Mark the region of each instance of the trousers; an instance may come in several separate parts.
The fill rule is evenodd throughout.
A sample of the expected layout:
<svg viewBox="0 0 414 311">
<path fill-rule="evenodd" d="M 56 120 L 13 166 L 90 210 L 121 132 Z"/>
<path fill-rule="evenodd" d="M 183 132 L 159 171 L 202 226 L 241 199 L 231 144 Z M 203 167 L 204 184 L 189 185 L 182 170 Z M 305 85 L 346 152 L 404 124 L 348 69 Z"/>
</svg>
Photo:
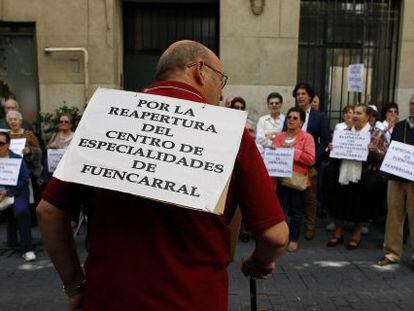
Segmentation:
<svg viewBox="0 0 414 311">
<path fill-rule="evenodd" d="M 402 182 L 393 180 L 389 180 L 388 183 L 387 200 L 388 206 L 384 242 L 383 249 L 387 258 L 392 261 L 399 262 L 403 251 L 403 228 L 406 215 L 408 214 L 408 219 L 411 245 L 413 254 L 412 257 L 414 259 L 414 182 Z"/>
</svg>

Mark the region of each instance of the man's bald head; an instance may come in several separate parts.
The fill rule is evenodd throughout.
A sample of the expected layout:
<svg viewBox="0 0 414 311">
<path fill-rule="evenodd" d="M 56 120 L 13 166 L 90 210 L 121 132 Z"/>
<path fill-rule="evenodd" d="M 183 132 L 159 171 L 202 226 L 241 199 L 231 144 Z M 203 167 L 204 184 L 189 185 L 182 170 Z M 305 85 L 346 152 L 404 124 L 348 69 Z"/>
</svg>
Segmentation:
<svg viewBox="0 0 414 311">
<path fill-rule="evenodd" d="M 4 103 L 4 110 L 6 114 L 10 111 L 19 111 L 19 105 L 17 101 L 15 99 L 9 98 Z"/>
<path fill-rule="evenodd" d="M 197 61 L 198 59 L 202 59 L 205 61 L 209 61 L 214 53 L 207 48 L 203 45 L 197 42 L 188 40 L 182 40 L 174 43 L 162 54 L 158 62 L 156 70 L 155 81 L 168 80 L 175 76 L 181 72 L 186 69 L 186 66 Z"/>
</svg>

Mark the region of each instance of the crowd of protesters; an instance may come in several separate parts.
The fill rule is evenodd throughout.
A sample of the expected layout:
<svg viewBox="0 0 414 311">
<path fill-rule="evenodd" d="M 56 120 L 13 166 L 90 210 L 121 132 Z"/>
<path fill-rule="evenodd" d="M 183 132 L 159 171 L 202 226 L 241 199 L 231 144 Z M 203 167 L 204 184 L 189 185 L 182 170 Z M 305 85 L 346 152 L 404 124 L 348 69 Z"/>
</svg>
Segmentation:
<svg viewBox="0 0 414 311">
<path fill-rule="evenodd" d="M 290 242 L 287 248 L 288 252 L 296 252 L 299 247 L 299 236 L 304 223 L 304 239 L 310 240 L 314 239 L 316 208 L 323 215 L 327 214 L 333 221 L 326 226 L 327 231 L 332 231 L 332 236 L 326 243 L 326 247 L 335 247 L 344 243 L 347 250 L 355 250 L 361 245 L 362 235 L 369 233 L 367 224 L 374 222 L 381 224 L 385 223 L 385 234 L 383 247 L 384 255 L 377 263 L 382 266 L 400 262 L 403 246 L 403 235 L 408 231 L 404 227 L 408 224 L 413 252 L 411 265 L 414 269 L 414 182 L 380 171 L 381 165 L 391 141 L 395 140 L 414 146 L 414 95 L 410 98 L 408 118 L 399 121 L 399 107 L 397 103 L 391 102 L 385 105 L 381 114 L 375 105 L 356 104 L 344 106 L 342 113 L 342 121 L 336 124 L 333 131 L 329 131 L 328 121 L 321 109 L 319 97 L 315 95 L 311 86 L 306 83 L 297 83 L 292 94 L 295 99 L 295 107 L 289 109 L 286 116 L 282 112 L 283 96 L 275 91 L 268 95 L 266 104 L 269 114 L 259 117 L 254 134 L 252 122 L 249 118 L 246 127 L 254 136 L 259 150 L 263 156 L 265 148 L 294 147 L 293 179 L 300 180 L 297 176 L 304 176 L 305 189 L 300 189 L 287 183 L 285 178 L 272 177 L 280 201 L 289 220 L 290 230 Z M 367 161 L 360 161 L 331 158 L 329 155 L 333 148 L 332 139 L 334 131 L 369 132 L 371 137 Z M 245 100 L 239 97 L 229 97 L 229 108 L 233 108 L 233 101 L 243 102 L 243 110 L 247 110 Z M 352 225 L 352 232 L 349 237 L 345 237 L 345 225 Z"/>
<path fill-rule="evenodd" d="M 404 224 L 407 213 L 410 232 L 414 232 L 414 183 L 404 179 L 383 173 L 379 169 L 392 139 L 414 146 L 414 96 L 410 99 L 409 108 L 410 115 L 407 119 L 399 120 L 399 108 L 397 103 L 388 103 L 380 114 L 375 105 L 358 104 L 345 106 L 342 112 L 343 120 L 334 126 L 334 131 L 370 132 L 371 138 L 367 161 L 360 161 L 330 158 L 329 154 L 333 148 L 331 141 L 333 131 L 329 132 L 328 120 L 321 110 L 320 100 L 308 83 L 297 83 L 292 94 L 296 103 L 285 115 L 282 111 L 284 99 L 279 92 L 271 92 L 267 97 L 266 105 L 269 113 L 259 118 L 256 125 L 252 120 L 247 119 L 246 128 L 254 137 L 259 150 L 262 154 L 265 148 L 293 147 L 294 151 L 293 173 L 295 179 L 304 177 L 305 189 L 297 189 L 284 180 L 277 178 L 272 178 L 275 190 L 290 222 L 290 241 L 287 250 L 295 253 L 299 247 L 300 233 L 303 226 L 305 240 L 313 240 L 315 233 L 315 220 L 318 209 L 328 214 L 333 221 L 325 228 L 333 233 L 326 243 L 326 247 L 335 247 L 344 243 L 347 249 L 354 250 L 360 246 L 363 234 L 368 232 L 366 223 L 386 216 L 384 247 L 385 256 L 378 261 L 378 265 L 386 265 L 399 262 L 402 253 Z M 17 221 L 21 250 L 24 259 L 29 261 L 37 259 L 32 248 L 30 229 L 31 225 L 29 206 L 35 206 L 39 202 L 41 189 L 50 177 L 44 157 L 47 149 L 67 149 L 73 137 L 72 118 L 69 114 L 61 114 L 59 121 L 59 129 L 42 149 L 30 123 L 24 120 L 19 110 L 19 103 L 14 99 L 7 99 L 4 104 L 5 118 L 0 120 L 0 157 L 20 158 L 15 153 L 9 150 L 11 139 L 25 138 L 25 145 L 20 154 L 24 160 L 19 176 L 18 186 L 0 186 L 0 202 L 8 197 L 14 197 L 13 214 Z M 225 106 L 232 109 L 247 110 L 246 102 L 241 96 L 226 98 Z M 345 224 L 353 224 L 353 230 L 350 236 L 345 239 Z M 414 234 L 411 234 L 411 241 L 414 246 Z M 414 268 L 414 256 L 412 262 Z"/>
<path fill-rule="evenodd" d="M 35 209 L 40 200 L 41 194 L 41 190 L 51 176 L 51 172 L 48 172 L 48 167 L 46 157 L 46 149 L 66 149 L 69 145 L 73 137 L 72 124 L 72 117 L 67 114 L 62 114 L 59 119 L 58 132 L 54 133 L 51 138 L 43 149 L 39 138 L 35 135 L 33 125 L 23 119 L 22 113 L 19 110 L 19 104 L 14 98 L 9 98 L 4 103 L 5 118 L 0 119 L 0 158 L 10 158 L 23 159 L 18 176 L 18 181 L 16 186 L 4 185 L 0 185 L 0 203 L 4 200 L 0 216 L 7 218 L 11 217 L 15 219 L 19 235 L 20 249 L 23 259 L 30 261 L 36 260 L 36 256 L 32 245 L 31 228 L 36 224 Z M 24 139 L 24 147 L 20 150 L 11 147 L 12 140 Z M 11 244 L 15 243 L 12 241 L 7 241 Z M 16 245 L 8 245 L 13 247 Z"/>
</svg>

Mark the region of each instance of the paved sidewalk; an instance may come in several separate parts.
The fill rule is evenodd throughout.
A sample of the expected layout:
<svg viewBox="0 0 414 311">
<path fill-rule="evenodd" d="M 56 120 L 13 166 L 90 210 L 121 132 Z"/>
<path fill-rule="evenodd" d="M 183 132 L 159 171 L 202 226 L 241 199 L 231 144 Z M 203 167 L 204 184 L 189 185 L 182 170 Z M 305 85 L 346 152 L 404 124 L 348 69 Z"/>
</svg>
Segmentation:
<svg viewBox="0 0 414 311">
<path fill-rule="evenodd" d="M 325 245 L 331 234 L 319 228 L 315 241 L 300 241 L 300 247 L 297 253 L 288 253 L 281 258 L 278 267 L 277 272 L 271 280 L 265 281 L 257 281 L 258 301 L 259 310 L 361 310 L 370 311 L 387 310 L 391 311 L 402 310 L 410 311 L 414 310 L 414 274 L 409 265 L 409 246 L 405 246 L 405 256 L 401 265 L 393 265 L 385 267 L 381 267 L 375 264 L 382 254 L 380 246 L 383 236 L 381 232 L 371 229 L 371 233 L 363 238 L 360 248 L 352 251 L 347 250 L 343 244 L 333 248 L 327 248 Z M 230 310 L 234 311 L 243 310 L 250 310 L 249 281 L 240 273 L 241 258 L 249 253 L 254 246 L 253 242 L 239 244 L 235 262 L 229 267 L 230 283 Z M 350 238 L 350 231 L 344 236 Z"/>
<path fill-rule="evenodd" d="M 364 239 L 360 249 L 353 251 L 346 250 L 343 245 L 333 249 L 326 248 L 325 243 L 330 234 L 319 228 L 315 241 L 300 241 L 300 248 L 297 253 L 287 254 L 281 259 L 277 272 L 271 281 L 257 281 L 259 310 L 400 310 L 414 311 L 414 273 L 409 267 L 408 247 L 406 246 L 405 255 L 402 265 L 395 265 L 383 268 L 374 264 L 382 253 L 379 246 L 383 234 L 374 230 Z M 17 253 L 0 253 L 0 311 L 29 310 L 33 311 L 66 310 L 66 299 L 61 290 L 61 285 L 56 273 L 42 248 L 38 245 L 37 252 L 38 260 L 33 263 L 25 263 Z M 246 256 L 254 246 L 253 242 L 239 244 L 235 262 L 229 266 L 230 289 L 229 293 L 230 311 L 250 310 L 249 282 L 240 272 L 241 257 Z M 0 224 L 0 249 L 5 240 L 5 225 Z M 84 236 L 80 236 L 77 240 L 83 258 L 85 254 L 83 244 Z M 40 242 L 39 230 L 33 229 L 35 242 Z"/>
</svg>

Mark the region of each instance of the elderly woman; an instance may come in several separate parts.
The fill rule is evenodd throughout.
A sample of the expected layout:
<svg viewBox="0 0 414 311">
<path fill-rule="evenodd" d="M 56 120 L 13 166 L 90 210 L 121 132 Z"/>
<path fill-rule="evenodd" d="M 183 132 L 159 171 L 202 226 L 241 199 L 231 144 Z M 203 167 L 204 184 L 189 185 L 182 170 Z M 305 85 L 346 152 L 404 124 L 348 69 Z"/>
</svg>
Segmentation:
<svg viewBox="0 0 414 311">
<path fill-rule="evenodd" d="M 383 120 L 382 124 L 383 128 L 381 129 L 385 132 L 384 135 L 386 143 L 386 144 L 390 144 L 391 138 L 392 133 L 395 125 L 399 120 L 399 108 L 397 103 L 395 103 L 391 102 L 386 105 L 383 110 Z"/>
<path fill-rule="evenodd" d="M 67 149 L 73 137 L 74 133 L 72 130 L 73 121 L 71 116 L 67 114 L 64 114 L 60 116 L 59 121 L 59 131 L 52 136 L 49 142 L 46 147 L 48 149 Z"/>
<path fill-rule="evenodd" d="M 273 140 L 276 135 L 282 132 L 283 127 L 285 120 L 285 115 L 281 112 L 281 108 L 283 103 L 283 99 L 282 95 L 276 92 L 273 92 L 268 95 L 267 100 L 267 108 L 270 113 L 259 118 L 256 129 L 256 142 L 263 147 L 268 147 L 272 146 Z"/>
<path fill-rule="evenodd" d="M 240 97 L 235 97 L 231 100 L 230 107 L 228 108 L 239 110 L 245 111 L 246 109 L 246 102 L 244 98 Z"/>
<path fill-rule="evenodd" d="M 12 209 L 13 216 L 16 217 L 20 240 L 20 247 L 23 255 L 21 256 L 27 261 L 32 261 L 36 259 L 36 257 L 33 251 L 31 231 L 31 223 L 29 205 L 29 188 L 28 190 L 29 176 L 28 171 L 24 162 L 22 161 L 18 177 L 18 181 L 16 186 L 4 185 L 0 185 L 0 203 L 5 201 L 8 197 L 14 201 L 10 202 L 11 206 L 7 207 Z M 21 158 L 20 156 L 15 154 L 9 150 L 10 144 L 10 134 L 5 132 L 0 132 L 0 158 L 11 158 L 16 159 Z"/>
<path fill-rule="evenodd" d="M 347 249 L 352 250 L 359 247 L 361 239 L 361 234 L 363 223 L 369 220 L 371 211 L 370 208 L 367 184 L 367 174 L 369 170 L 375 167 L 378 162 L 382 159 L 385 153 L 385 145 L 382 137 L 381 141 L 376 139 L 374 144 L 372 138 L 369 146 L 369 155 L 367 161 L 364 162 L 352 160 L 341 160 L 339 171 L 338 185 L 336 195 L 336 203 L 331 208 L 332 215 L 335 219 L 335 227 L 332 238 L 327 243 L 328 248 L 343 243 L 344 220 L 355 222 L 355 227 L 351 238 L 347 243 Z M 367 132 L 371 133 L 371 126 L 369 122 L 369 107 L 365 105 L 357 105 L 354 110 L 353 125 L 350 130 L 356 132 Z"/>
<path fill-rule="evenodd" d="M 338 180 L 338 175 L 339 167 L 337 159 L 331 158 L 323 173 L 322 180 L 322 185 L 323 201 L 326 209 L 329 210 L 336 202 L 336 192 L 335 194 L 336 184 L 331 180 Z M 343 122 L 337 123 L 334 130 L 336 131 L 340 130 L 347 130 L 352 128 L 353 123 L 354 105 L 348 105 L 343 108 L 342 112 Z M 335 230 L 335 222 L 333 221 L 326 226 L 326 230 L 331 231 Z M 329 142 L 328 149 L 332 150 L 332 143 Z"/>
<path fill-rule="evenodd" d="M 22 152 L 23 155 L 30 173 L 30 178 L 32 183 L 34 198 L 34 203 L 37 203 L 40 197 L 40 186 L 42 182 L 42 164 L 41 160 L 42 152 L 38 140 L 32 131 L 26 130 L 21 127 L 22 121 L 22 116 L 20 112 L 16 111 L 9 111 L 6 117 L 8 123 L 10 127 L 10 133 L 11 139 L 25 138 L 26 140 L 25 146 Z"/>
<path fill-rule="evenodd" d="M 273 142 L 273 146 L 277 148 L 284 147 L 294 147 L 294 156 L 293 169 L 294 173 L 306 176 L 306 186 L 310 187 L 310 181 L 309 172 L 312 166 L 315 162 L 315 146 L 313 138 L 310 134 L 305 132 L 301 129 L 306 118 L 306 112 L 297 107 L 292 107 L 287 114 L 287 131 L 281 133 L 274 138 Z M 292 252 L 297 251 L 304 210 L 304 191 L 296 190 L 283 183 L 279 190 L 284 209 L 287 210 L 290 221 L 289 225 L 290 229 L 290 242 L 287 251 Z"/>
</svg>

